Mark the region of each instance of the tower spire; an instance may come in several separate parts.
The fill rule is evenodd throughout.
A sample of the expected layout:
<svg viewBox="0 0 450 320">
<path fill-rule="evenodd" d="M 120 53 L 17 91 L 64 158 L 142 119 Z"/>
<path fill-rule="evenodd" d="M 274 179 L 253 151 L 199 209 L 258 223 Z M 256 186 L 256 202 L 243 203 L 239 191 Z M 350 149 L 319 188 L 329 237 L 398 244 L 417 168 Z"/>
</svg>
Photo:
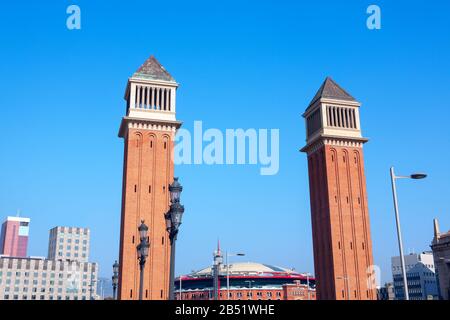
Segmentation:
<svg viewBox="0 0 450 320">
<path fill-rule="evenodd" d="M 133 75 L 133 78 L 138 78 L 143 79 L 164 81 L 175 82 L 175 80 L 170 74 L 152 54 L 138 69 Z"/>
<path fill-rule="evenodd" d="M 356 101 L 354 97 L 350 95 L 347 91 L 340 86 L 328 75 L 310 103 L 309 106 L 313 104 L 318 100 L 324 98 L 328 99 L 332 99 L 348 101 Z"/>
</svg>

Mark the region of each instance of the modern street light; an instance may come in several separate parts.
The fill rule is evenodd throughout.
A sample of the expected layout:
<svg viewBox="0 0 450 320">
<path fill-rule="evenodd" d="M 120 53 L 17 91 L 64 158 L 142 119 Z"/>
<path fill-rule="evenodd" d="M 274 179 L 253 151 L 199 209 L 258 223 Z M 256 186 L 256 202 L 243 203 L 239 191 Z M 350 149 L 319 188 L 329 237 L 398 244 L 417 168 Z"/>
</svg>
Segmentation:
<svg viewBox="0 0 450 320">
<path fill-rule="evenodd" d="M 148 238 L 148 227 L 144 222 L 144 220 L 142 220 L 140 225 L 138 228 L 139 233 L 140 237 L 140 242 L 137 246 L 138 262 L 139 260 L 140 270 L 140 281 L 139 296 L 139 300 L 143 300 L 144 273 L 144 270 L 147 257 L 148 257 L 150 244 Z"/>
<path fill-rule="evenodd" d="M 230 253 L 226 252 L 225 254 L 227 270 L 226 269 L 227 275 L 227 299 L 228 301 L 230 296 L 229 293 L 230 288 L 229 267 L 228 258 L 234 256 L 245 256 L 245 253 Z"/>
<path fill-rule="evenodd" d="M 402 272 L 404 287 L 405 300 L 409 300 L 409 294 L 407 280 L 407 276 L 406 272 L 404 255 L 403 250 L 403 246 L 401 232 L 400 220 L 399 215 L 398 202 L 396 188 L 396 179 L 413 179 L 417 180 L 419 179 L 423 179 L 427 177 L 427 175 L 423 173 L 416 173 L 409 176 L 396 176 L 395 174 L 394 167 L 391 167 L 390 170 L 392 186 L 395 215 L 397 231 L 398 242 Z"/>
<path fill-rule="evenodd" d="M 170 270 L 169 287 L 169 300 L 175 300 L 174 276 L 175 268 L 175 244 L 184 211 L 184 206 L 180 204 L 180 196 L 183 188 L 179 182 L 177 177 L 175 177 L 173 183 L 169 187 L 171 203 L 169 211 L 165 214 L 166 228 L 167 232 L 169 233 L 169 237 L 171 246 Z"/>
<path fill-rule="evenodd" d="M 119 269 L 119 265 L 117 261 L 117 259 L 113 265 L 113 274 L 112 278 L 113 294 L 113 299 L 117 301 L 116 292 L 118 284 L 118 277 Z"/>
</svg>

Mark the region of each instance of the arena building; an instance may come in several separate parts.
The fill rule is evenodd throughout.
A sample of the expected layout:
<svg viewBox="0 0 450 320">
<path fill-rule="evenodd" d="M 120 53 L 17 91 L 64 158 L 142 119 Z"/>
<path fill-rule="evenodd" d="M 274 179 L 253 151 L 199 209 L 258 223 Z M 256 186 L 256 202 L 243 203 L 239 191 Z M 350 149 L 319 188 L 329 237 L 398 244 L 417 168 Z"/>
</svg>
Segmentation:
<svg viewBox="0 0 450 320">
<path fill-rule="evenodd" d="M 220 300 L 316 300 L 315 278 L 306 274 L 297 273 L 293 270 L 287 269 L 265 264 L 248 262 L 246 263 L 234 263 L 229 265 L 228 273 L 229 285 L 229 291 L 227 284 L 227 266 L 221 263 L 218 269 L 217 286 L 214 285 L 214 267 L 212 266 L 190 274 L 179 277 L 175 279 L 176 296 L 177 300 L 213 300 L 215 296 Z M 227 292 L 229 296 L 227 299 Z"/>
</svg>

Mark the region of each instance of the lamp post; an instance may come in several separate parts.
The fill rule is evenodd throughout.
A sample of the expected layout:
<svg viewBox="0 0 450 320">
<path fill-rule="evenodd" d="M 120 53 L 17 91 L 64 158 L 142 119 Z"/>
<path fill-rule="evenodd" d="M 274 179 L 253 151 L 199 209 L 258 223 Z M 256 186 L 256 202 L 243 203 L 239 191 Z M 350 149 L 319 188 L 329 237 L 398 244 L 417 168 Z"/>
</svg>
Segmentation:
<svg viewBox="0 0 450 320">
<path fill-rule="evenodd" d="M 118 279 L 119 265 L 117 261 L 117 259 L 113 265 L 113 274 L 112 278 L 113 294 L 113 299 L 115 300 L 117 299 L 116 294 L 117 287 L 118 283 Z"/>
<path fill-rule="evenodd" d="M 180 275 L 179 280 L 179 299 L 177 300 L 183 300 L 182 297 L 182 278 Z"/>
<path fill-rule="evenodd" d="M 226 252 L 225 255 L 226 259 L 226 263 L 227 269 L 226 268 L 227 276 L 227 300 L 229 300 L 230 281 L 229 274 L 229 267 L 228 258 L 234 256 L 245 256 L 245 253 L 230 253 Z"/>
<path fill-rule="evenodd" d="M 148 238 L 148 227 L 144 222 L 144 220 L 142 220 L 140 225 L 138 228 L 139 233 L 140 237 L 140 242 L 137 246 L 138 262 L 139 260 L 140 270 L 140 279 L 139 296 L 139 300 L 143 300 L 144 273 L 145 266 L 146 260 L 148 256 L 150 244 Z"/>
<path fill-rule="evenodd" d="M 170 269 L 169 288 L 169 300 L 175 300 L 174 280 L 175 264 L 175 245 L 179 228 L 181 224 L 182 216 L 184 212 L 184 206 L 180 204 L 180 195 L 183 188 L 179 182 L 177 177 L 175 177 L 173 183 L 169 187 L 170 197 L 171 203 L 169 211 L 165 214 L 166 228 L 167 232 L 169 233 L 169 237 L 171 246 Z"/>
<path fill-rule="evenodd" d="M 404 255 L 403 250 L 403 246 L 401 232 L 399 213 L 396 186 L 396 179 L 413 179 L 417 180 L 419 179 L 423 179 L 427 177 L 427 175 L 423 173 L 416 173 L 409 176 L 396 176 L 395 174 L 394 167 L 390 167 L 390 173 L 391 177 L 393 198 L 396 223 L 398 242 L 402 272 L 404 288 L 405 300 L 409 300 L 409 294 L 407 280 L 407 276 L 406 272 Z"/>
</svg>

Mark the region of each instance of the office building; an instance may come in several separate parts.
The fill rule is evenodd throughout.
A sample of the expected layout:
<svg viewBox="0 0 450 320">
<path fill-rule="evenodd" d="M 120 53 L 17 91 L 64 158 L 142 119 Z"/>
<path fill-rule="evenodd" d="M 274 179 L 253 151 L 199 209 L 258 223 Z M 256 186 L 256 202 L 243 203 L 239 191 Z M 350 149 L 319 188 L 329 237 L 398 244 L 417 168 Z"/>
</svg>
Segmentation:
<svg viewBox="0 0 450 320">
<path fill-rule="evenodd" d="M 29 233 L 29 229 L 30 219 L 22 217 L 14 217 L 8 216 L 6 220 L 2 225 L 0 237 L 0 254 L 2 255 L 14 257 L 27 257 L 27 250 Z"/>
<path fill-rule="evenodd" d="M 98 299 L 97 290 L 98 264 L 88 262 L 89 238 L 89 230 L 84 228 L 57 227 L 50 230 L 49 243 L 49 258 L 39 257 L 14 257 L 4 255 L 0 256 L 0 300 L 85 300 Z M 66 248 L 77 244 L 87 248 Z M 64 248 L 59 248 L 61 242 Z M 59 255 L 60 249 L 63 254 Z"/>
<path fill-rule="evenodd" d="M 65 260 L 50 260 L 43 257 L 35 257 L 21 258 L 0 256 L 0 300 L 87 300 L 96 299 L 96 283 L 98 271 L 97 264 L 93 263 Z"/>
<path fill-rule="evenodd" d="M 59 226 L 51 229 L 49 233 L 48 259 L 55 260 L 76 260 L 82 262 L 87 262 L 89 259 L 90 230 L 86 228 L 64 227 Z"/>
<path fill-rule="evenodd" d="M 377 296 L 378 300 L 395 300 L 395 295 L 394 284 L 391 282 L 387 283 L 384 286 L 377 288 Z"/>
<path fill-rule="evenodd" d="M 434 300 L 439 298 L 433 256 L 432 252 L 424 252 L 419 254 L 413 254 L 405 255 L 405 267 L 406 271 L 409 296 L 410 300 Z M 405 300 L 404 291 L 404 285 L 400 258 L 401 257 L 397 256 L 391 258 L 391 263 L 395 295 L 395 300 Z"/>
</svg>

